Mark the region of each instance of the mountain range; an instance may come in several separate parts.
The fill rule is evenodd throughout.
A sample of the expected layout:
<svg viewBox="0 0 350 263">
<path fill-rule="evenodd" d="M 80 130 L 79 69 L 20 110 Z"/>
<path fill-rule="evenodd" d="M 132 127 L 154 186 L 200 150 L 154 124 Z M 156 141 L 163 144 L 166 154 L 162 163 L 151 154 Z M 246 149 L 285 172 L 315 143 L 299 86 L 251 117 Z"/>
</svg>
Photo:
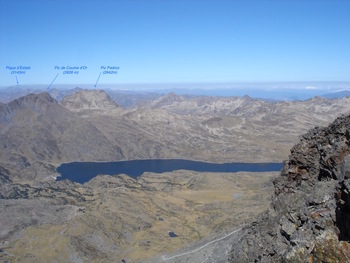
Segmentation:
<svg viewBox="0 0 350 263">
<path fill-rule="evenodd" d="M 211 262 L 303 262 L 310 260 L 314 262 L 347 261 L 348 254 L 349 225 L 348 170 L 350 107 L 349 98 L 335 99 L 315 98 L 304 101 L 275 102 L 244 97 L 212 97 L 176 95 L 172 93 L 145 101 L 136 107 L 121 107 L 106 92 L 77 89 L 75 93 L 66 95 L 59 102 L 47 93 L 31 94 L 0 104 L 0 149 L 0 221 L 5 223 L 0 225 L 0 259 L 4 261 L 33 262 L 43 261 L 88 262 L 129 261 L 172 262 L 184 262 L 183 254 L 189 262 L 200 262 L 204 260 Z M 56 169 L 62 162 L 85 161 L 109 161 L 159 158 L 177 158 L 216 162 L 286 162 L 280 176 L 275 173 L 252 174 L 248 173 L 229 174 L 197 173 L 184 170 L 165 174 L 145 174 L 136 180 L 126 176 L 98 176 L 83 185 L 67 181 L 54 181 L 58 175 Z M 215 253 L 214 240 L 221 240 L 225 252 Z M 174 251 L 181 248 L 185 249 L 191 244 L 193 248 L 191 253 Z M 210 252 L 205 256 L 199 248 L 203 246 Z M 180 238 L 169 237 L 168 231 L 176 233 Z M 170 260 L 162 254 L 176 253 Z M 229 239 L 221 238 L 231 231 Z M 207 241 L 207 245 L 194 243 Z M 326 128 L 318 128 L 329 125 L 335 119 L 334 123 Z"/>
<path fill-rule="evenodd" d="M 28 179 L 56 177 L 55 168 L 59 163 L 74 161 L 107 161 L 131 159 L 166 158 L 180 158 L 219 162 L 236 161 L 244 162 L 255 161 L 283 161 L 287 156 L 289 150 L 300 134 L 317 125 L 325 125 L 336 116 L 350 111 L 349 98 L 331 100 L 316 98 L 306 101 L 284 102 L 268 102 L 247 97 L 218 98 L 214 97 L 189 97 L 172 94 L 165 95 L 137 108 L 127 109 L 120 107 L 103 91 L 80 90 L 59 102 L 46 93 L 28 95 L 0 105 L 2 150 L 1 154 L 2 166 L 10 171 L 17 177 L 21 175 Z"/>
<path fill-rule="evenodd" d="M 233 85 L 205 84 L 162 85 L 158 84 L 140 85 L 115 85 L 117 86 L 107 85 L 102 88 L 115 102 L 125 108 L 137 107 L 148 103 L 164 95 L 171 93 L 192 97 L 239 97 L 250 96 L 251 98 L 269 101 L 284 101 L 307 100 L 318 96 L 330 99 L 348 97 L 349 95 L 348 83 L 257 83 L 255 84 L 237 84 Z M 20 97 L 33 93 L 38 94 L 43 92 L 47 92 L 59 102 L 66 96 L 86 88 L 91 89 L 85 86 L 76 87 L 69 85 L 60 85 L 50 88 L 41 85 L 18 85 L 20 86 L 0 87 L 0 102 L 9 102 Z"/>
</svg>

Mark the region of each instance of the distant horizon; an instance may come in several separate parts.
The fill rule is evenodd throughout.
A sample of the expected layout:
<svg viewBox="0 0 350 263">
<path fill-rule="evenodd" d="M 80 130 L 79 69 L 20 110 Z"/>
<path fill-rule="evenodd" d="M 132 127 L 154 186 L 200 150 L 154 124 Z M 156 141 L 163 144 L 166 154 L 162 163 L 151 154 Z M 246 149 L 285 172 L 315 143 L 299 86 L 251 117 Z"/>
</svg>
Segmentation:
<svg viewBox="0 0 350 263">
<path fill-rule="evenodd" d="M 152 84 L 148 83 L 120 84 L 102 84 L 97 87 L 91 85 L 81 84 L 63 84 L 53 85 L 48 89 L 46 85 L 20 85 L 4 87 L 0 87 L 0 91 L 10 93 L 24 91 L 43 92 L 53 90 L 71 90 L 77 88 L 89 90 L 103 90 L 112 92 L 133 93 L 155 93 L 161 95 L 167 94 L 172 92 L 178 95 L 203 96 L 210 96 L 225 97 L 238 96 L 240 97 L 247 96 L 258 99 L 279 100 L 283 101 L 294 100 L 304 100 L 319 96 L 325 96 L 341 92 L 350 93 L 350 82 L 338 81 L 340 82 L 277 82 L 233 83 L 156 83 Z"/>
<path fill-rule="evenodd" d="M 87 86 L 93 89 L 100 89 L 100 87 L 108 87 L 115 86 L 113 87 L 130 86 L 141 86 L 145 87 L 150 86 L 154 87 L 175 86 L 186 88 L 200 87 L 203 88 L 204 86 L 208 87 L 219 86 L 227 88 L 234 88 L 241 87 L 254 88 L 258 87 L 271 88 L 271 87 L 278 88 L 291 88 L 291 86 L 297 89 L 319 89 L 334 88 L 328 86 L 340 85 L 349 85 L 350 89 L 350 80 L 348 81 L 230 81 L 201 81 L 181 82 L 183 81 L 175 82 L 136 82 L 114 83 L 102 83 L 96 86 L 90 83 L 58 83 L 50 86 L 49 88 L 47 84 L 40 83 L 32 84 L 23 84 L 3 85 L 2 86 L 0 82 L 0 89 L 14 87 L 29 87 L 36 86 L 45 87 L 48 89 L 52 89 L 56 87 L 60 87 L 73 86 L 77 87 L 82 86 L 86 87 Z M 316 86 L 305 86 L 306 85 L 318 85 Z"/>
</svg>

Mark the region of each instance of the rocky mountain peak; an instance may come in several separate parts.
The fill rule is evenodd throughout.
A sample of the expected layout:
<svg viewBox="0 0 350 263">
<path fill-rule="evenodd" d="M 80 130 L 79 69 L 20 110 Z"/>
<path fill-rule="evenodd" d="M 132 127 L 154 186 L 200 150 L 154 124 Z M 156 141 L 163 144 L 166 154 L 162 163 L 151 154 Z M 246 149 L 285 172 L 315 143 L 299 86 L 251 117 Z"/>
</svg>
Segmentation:
<svg viewBox="0 0 350 263">
<path fill-rule="evenodd" d="M 344 157 L 349 154 L 350 150 L 349 146 L 350 132 L 350 116 L 346 117 L 338 118 L 329 126 L 325 128 L 316 127 L 301 137 L 300 142 L 291 149 L 291 154 L 282 171 L 282 177 L 275 182 L 276 190 L 276 194 L 280 194 L 282 192 L 290 192 L 290 190 L 295 190 L 299 188 L 301 184 L 306 182 L 312 186 L 316 181 L 329 180 L 336 180 L 340 181 L 344 180 L 344 172 L 341 168 Z"/>
<path fill-rule="evenodd" d="M 120 106 L 114 102 L 114 101 L 105 91 L 101 90 L 81 90 L 73 94 L 65 97 L 61 102 L 62 105 L 71 110 L 108 110 L 116 108 Z"/>
<path fill-rule="evenodd" d="M 57 101 L 51 97 L 49 93 L 45 92 L 37 94 L 30 93 L 32 94 L 30 94 L 17 99 L 7 104 L 12 105 L 16 105 L 16 104 L 22 107 L 36 107 L 40 108 L 41 107 L 45 107 L 50 104 L 54 104 L 58 102 Z"/>
<path fill-rule="evenodd" d="M 350 164 L 350 116 L 344 116 L 335 120 L 332 124 L 325 128 L 316 128 L 303 135 L 299 143 L 292 148 L 288 161 L 286 161 L 280 177 L 274 181 L 275 191 L 271 209 L 259 217 L 254 224 L 245 228 L 245 233 L 231 251 L 230 262 L 349 262 L 350 256 Z"/>
<path fill-rule="evenodd" d="M 30 94 L 19 98 L 12 101 L 8 103 L 1 104 L 0 107 L 0 120 L 4 121 L 4 120 L 8 121 L 15 115 L 18 110 L 23 109 L 30 110 L 41 113 L 44 112 L 50 107 L 58 104 L 56 100 L 51 97 L 47 92 L 43 92 L 45 93 L 35 94 Z"/>
</svg>

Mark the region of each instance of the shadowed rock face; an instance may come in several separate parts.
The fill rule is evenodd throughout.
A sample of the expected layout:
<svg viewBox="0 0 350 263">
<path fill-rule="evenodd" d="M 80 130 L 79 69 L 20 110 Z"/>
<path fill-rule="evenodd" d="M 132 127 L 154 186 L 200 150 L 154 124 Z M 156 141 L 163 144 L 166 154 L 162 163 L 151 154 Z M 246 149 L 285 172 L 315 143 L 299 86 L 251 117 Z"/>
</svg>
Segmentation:
<svg viewBox="0 0 350 263">
<path fill-rule="evenodd" d="M 15 115 L 19 111 L 25 109 L 40 113 L 47 111 L 49 107 L 52 108 L 57 108 L 57 102 L 47 93 L 42 93 L 38 95 L 36 94 L 30 94 L 24 97 L 19 98 L 12 101 L 6 104 L 2 103 L 0 105 L 0 124 L 10 122 Z"/>
<path fill-rule="evenodd" d="M 337 118 L 329 127 L 313 129 L 303 136 L 298 144 L 292 148 L 289 159 L 285 164 L 280 177 L 274 181 L 275 193 L 271 208 L 269 211 L 259 217 L 254 224 L 245 229 L 245 234 L 238 243 L 233 246 L 229 261 L 234 262 L 349 262 L 350 258 L 350 207 L 350 177 L 349 160 L 350 116 Z"/>
</svg>

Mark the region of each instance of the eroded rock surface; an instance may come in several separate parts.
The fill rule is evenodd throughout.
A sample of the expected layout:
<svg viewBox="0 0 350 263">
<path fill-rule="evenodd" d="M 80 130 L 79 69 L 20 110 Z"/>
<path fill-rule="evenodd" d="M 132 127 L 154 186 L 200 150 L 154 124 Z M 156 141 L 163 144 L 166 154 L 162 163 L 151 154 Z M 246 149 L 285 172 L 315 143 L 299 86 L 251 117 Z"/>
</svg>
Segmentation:
<svg viewBox="0 0 350 263">
<path fill-rule="evenodd" d="M 229 260 L 231 262 L 350 262 L 350 180 L 349 176 L 350 170 L 349 164 L 350 154 L 350 116 L 337 118 L 329 127 L 313 129 L 303 136 L 298 144 L 292 148 L 289 160 L 285 164 L 280 176 L 274 181 L 275 193 L 271 208 L 257 219 L 251 226 L 245 228 L 240 240 L 233 246 Z"/>
</svg>

